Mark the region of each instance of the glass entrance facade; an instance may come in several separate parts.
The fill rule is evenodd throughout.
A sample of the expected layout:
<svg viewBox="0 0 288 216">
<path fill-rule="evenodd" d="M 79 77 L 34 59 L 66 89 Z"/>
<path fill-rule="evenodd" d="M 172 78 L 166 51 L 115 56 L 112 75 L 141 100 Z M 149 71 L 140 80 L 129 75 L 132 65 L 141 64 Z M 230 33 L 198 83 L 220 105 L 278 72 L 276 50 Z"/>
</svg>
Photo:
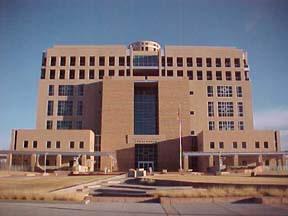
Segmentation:
<svg viewBox="0 0 288 216">
<path fill-rule="evenodd" d="M 138 168 L 143 168 L 148 169 L 150 166 L 154 169 L 152 170 L 157 170 L 157 166 L 158 154 L 157 145 L 156 143 L 154 144 L 136 144 L 135 147 L 135 167 Z"/>
</svg>

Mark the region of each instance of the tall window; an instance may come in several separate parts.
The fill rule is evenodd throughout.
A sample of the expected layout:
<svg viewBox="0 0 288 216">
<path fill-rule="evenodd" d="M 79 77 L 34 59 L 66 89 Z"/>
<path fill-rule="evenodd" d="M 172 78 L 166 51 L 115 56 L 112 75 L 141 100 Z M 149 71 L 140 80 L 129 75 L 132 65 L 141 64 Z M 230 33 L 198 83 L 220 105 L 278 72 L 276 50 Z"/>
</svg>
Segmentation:
<svg viewBox="0 0 288 216">
<path fill-rule="evenodd" d="M 218 116 L 221 117 L 232 117 L 234 112 L 233 111 L 233 102 L 218 102 Z"/>
<path fill-rule="evenodd" d="M 222 80 L 222 71 L 216 71 L 216 80 Z"/>
<path fill-rule="evenodd" d="M 75 79 L 75 70 L 70 70 L 69 73 L 69 79 Z"/>
<path fill-rule="evenodd" d="M 82 85 L 78 85 L 78 96 L 83 96 L 84 94 L 84 85 L 80 84 Z"/>
<path fill-rule="evenodd" d="M 238 124 L 238 130 L 244 130 L 244 122 L 243 121 L 239 121 Z"/>
<path fill-rule="evenodd" d="M 58 116 L 71 116 L 73 113 L 73 101 L 58 101 L 58 110 L 57 112 Z"/>
<path fill-rule="evenodd" d="M 50 70 L 50 79 L 55 79 L 55 74 L 56 74 L 55 70 Z"/>
<path fill-rule="evenodd" d="M 188 70 L 187 73 L 187 77 L 188 75 L 189 80 L 193 80 L 193 71 L 192 70 Z"/>
<path fill-rule="evenodd" d="M 196 59 L 196 63 L 197 67 L 202 67 L 202 58 L 201 57 L 197 57 Z"/>
<path fill-rule="evenodd" d="M 124 56 L 120 56 L 119 59 L 119 66 L 125 66 L 125 57 Z"/>
<path fill-rule="evenodd" d="M 70 59 L 70 66 L 75 66 L 76 64 L 76 57 L 75 56 L 71 56 Z"/>
<path fill-rule="evenodd" d="M 216 67 L 221 67 L 221 58 L 216 58 L 216 62 L 214 63 L 216 63 Z"/>
<path fill-rule="evenodd" d="M 181 57 L 177 57 L 177 67 L 182 67 L 183 65 L 183 58 Z"/>
<path fill-rule="evenodd" d="M 240 59 L 239 58 L 235 58 L 234 61 L 235 68 L 236 67 L 240 67 Z"/>
<path fill-rule="evenodd" d="M 213 86 L 207 86 L 207 96 L 209 97 L 213 97 Z"/>
<path fill-rule="evenodd" d="M 89 79 L 94 79 L 95 77 L 95 71 L 92 69 L 90 69 L 89 72 Z"/>
<path fill-rule="evenodd" d="M 79 70 L 79 79 L 85 79 L 85 70 L 81 70 L 83 69 Z"/>
<path fill-rule="evenodd" d="M 237 97 L 242 97 L 243 95 L 242 91 L 242 87 L 240 86 L 236 86 L 236 89 Z"/>
<path fill-rule="evenodd" d="M 53 96 L 54 94 L 54 85 L 49 85 L 48 88 L 48 94 L 49 96 Z"/>
<path fill-rule="evenodd" d="M 242 148 L 246 149 L 247 145 L 247 143 L 246 142 L 242 142 Z"/>
<path fill-rule="evenodd" d="M 95 66 L 95 56 L 90 56 L 89 61 L 89 65 L 91 66 Z"/>
<path fill-rule="evenodd" d="M 167 57 L 167 66 L 171 67 L 172 65 L 173 67 L 173 58 L 171 57 Z"/>
<path fill-rule="evenodd" d="M 215 147 L 215 143 L 214 142 L 210 142 L 210 149 L 214 149 Z"/>
<path fill-rule="evenodd" d="M 50 66 L 56 66 L 56 56 L 51 56 L 51 59 Z"/>
<path fill-rule="evenodd" d="M 244 114 L 243 109 L 243 102 L 237 102 L 238 115 L 239 117 L 243 117 Z"/>
<path fill-rule="evenodd" d="M 230 130 L 234 130 L 234 122 L 232 121 L 219 121 L 219 130 L 221 131 L 226 130 L 224 131 Z"/>
<path fill-rule="evenodd" d="M 236 81 L 241 81 L 241 72 L 240 71 L 236 71 L 235 73 L 235 77 Z"/>
<path fill-rule="evenodd" d="M 212 80 L 213 79 L 212 75 L 212 71 L 207 71 L 207 80 Z"/>
<path fill-rule="evenodd" d="M 109 66 L 115 66 L 115 57 L 114 56 L 110 56 L 109 59 Z"/>
<path fill-rule="evenodd" d="M 46 123 L 46 129 L 52 129 L 53 127 L 53 121 L 51 120 L 47 120 Z"/>
<path fill-rule="evenodd" d="M 61 56 L 60 59 L 60 66 L 65 66 L 66 64 L 66 57 L 65 56 Z"/>
<path fill-rule="evenodd" d="M 192 57 L 188 57 L 186 58 L 187 66 L 188 67 L 192 67 L 193 65 Z"/>
<path fill-rule="evenodd" d="M 208 102 L 208 115 L 209 117 L 213 117 L 214 115 L 214 103 L 212 102 Z"/>
<path fill-rule="evenodd" d="M 225 67 L 231 67 L 231 59 L 229 58 L 225 58 Z"/>
<path fill-rule="evenodd" d="M 53 110 L 54 102 L 52 101 L 48 101 L 47 110 L 47 114 L 48 116 L 52 116 L 53 114 Z"/>
<path fill-rule="evenodd" d="M 203 80 L 203 76 L 202 71 L 197 71 L 197 80 Z"/>
<path fill-rule="evenodd" d="M 217 96 L 220 97 L 232 97 L 232 86 L 217 86 Z"/>
<path fill-rule="evenodd" d="M 215 130 L 215 122 L 213 121 L 209 121 L 208 126 L 208 128 L 210 131 Z"/>
<path fill-rule="evenodd" d="M 99 66 L 105 66 L 105 56 L 100 56 L 99 59 Z"/>
<path fill-rule="evenodd" d="M 43 67 L 41 70 L 41 77 L 39 78 L 44 79 L 45 79 L 46 71 Z"/>
<path fill-rule="evenodd" d="M 59 85 L 58 90 L 58 95 L 61 96 L 73 96 L 74 86 L 72 85 Z"/>
<path fill-rule="evenodd" d="M 65 79 L 65 70 L 62 70 L 61 68 L 59 75 L 59 79 Z"/>
<path fill-rule="evenodd" d="M 83 101 L 78 101 L 77 106 L 77 115 L 81 115 L 79 116 L 83 115 Z"/>
<path fill-rule="evenodd" d="M 80 59 L 80 66 L 85 66 L 85 56 L 81 56 Z"/>
<path fill-rule="evenodd" d="M 226 79 L 227 81 L 231 81 L 232 80 L 232 76 L 231 71 L 226 71 Z"/>
<path fill-rule="evenodd" d="M 206 66 L 208 67 L 212 67 L 212 59 L 210 58 L 206 58 Z"/>
</svg>

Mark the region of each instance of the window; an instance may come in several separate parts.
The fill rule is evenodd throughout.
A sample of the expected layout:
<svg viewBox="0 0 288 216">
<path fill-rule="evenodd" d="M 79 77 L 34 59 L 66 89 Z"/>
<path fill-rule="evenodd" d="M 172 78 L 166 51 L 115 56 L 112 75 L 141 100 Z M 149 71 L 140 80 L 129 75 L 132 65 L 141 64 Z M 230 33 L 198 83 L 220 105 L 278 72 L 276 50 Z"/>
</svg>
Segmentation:
<svg viewBox="0 0 288 216">
<path fill-rule="evenodd" d="M 189 94 L 192 95 L 195 93 L 192 91 L 190 91 Z"/>
<path fill-rule="evenodd" d="M 115 71 L 113 70 L 109 70 L 109 76 L 114 76 L 115 75 Z"/>
<path fill-rule="evenodd" d="M 56 148 L 59 149 L 61 145 L 60 146 L 60 141 L 56 141 Z"/>
<path fill-rule="evenodd" d="M 194 111 L 190 111 L 190 115 L 194 115 Z"/>
<path fill-rule="evenodd" d="M 269 166 L 270 162 L 269 164 L 269 160 L 265 160 L 265 166 Z"/>
<path fill-rule="evenodd" d="M 173 66 L 173 58 L 171 57 L 167 57 L 167 66 Z"/>
<path fill-rule="evenodd" d="M 255 143 L 255 148 L 260 148 L 260 143 L 261 142 L 257 141 Z"/>
<path fill-rule="evenodd" d="M 197 80 L 203 80 L 203 78 L 202 71 L 197 71 Z"/>
<path fill-rule="evenodd" d="M 225 67 L 231 67 L 231 62 L 230 58 L 225 58 Z"/>
<path fill-rule="evenodd" d="M 183 58 L 181 57 L 177 57 L 177 67 L 182 67 L 183 65 Z"/>
<path fill-rule="evenodd" d="M 240 71 L 236 71 L 235 74 L 235 78 L 237 81 L 241 81 L 241 75 Z"/>
<path fill-rule="evenodd" d="M 178 70 L 177 73 L 178 78 L 179 77 L 183 77 L 183 71 L 182 70 Z"/>
<path fill-rule="evenodd" d="M 79 70 L 79 79 L 85 79 L 85 70 Z"/>
<path fill-rule="evenodd" d="M 173 76 L 173 70 L 167 70 L 167 76 L 171 76 L 169 77 Z"/>
<path fill-rule="evenodd" d="M 208 115 L 209 117 L 213 117 L 214 115 L 214 103 L 212 102 L 208 102 Z"/>
<path fill-rule="evenodd" d="M 242 142 L 242 148 L 246 149 L 247 145 L 246 142 Z"/>
<path fill-rule="evenodd" d="M 215 143 L 214 142 L 210 142 L 210 149 L 214 149 L 215 147 Z"/>
<path fill-rule="evenodd" d="M 195 131 L 193 130 L 189 133 L 192 135 L 196 134 L 195 133 Z"/>
<path fill-rule="evenodd" d="M 49 149 L 51 148 L 51 141 L 47 141 L 46 144 L 46 148 Z"/>
<path fill-rule="evenodd" d="M 60 116 L 71 116 L 73 113 L 73 101 L 58 101 L 58 108 L 57 115 Z"/>
<path fill-rule="evenodd" d="M 243 109 L 243 102 L 237 102 L 238 115 L 239 117 L 243 117 L 244 114 Z"/>
<path fill-rule="evenodd" d="M 47 115 L 50 116 L 54 115 L 53 114 L 53 110 L 54 102 L 52 101 L 48 101 L 47 111 Z"/>
<path fill-rule="evenodd" d="M 187 75 L 189 78 L 189 80 L 193 80 L 193 71 L 189 70 L 187 71 Z"/>
<path fill-rule="evenodd" d="M 197 57 L 196 59 L 196 63 L 197 67 L 202 67 L 202 58 L 201 57 Z"/>
<path fill-rule="evenodd" d="M 46 54 L 44 51 L 42 54 L 42 66 L 46 66 L 46 62 L 47 58 L 46 59 Z"/>
<path fill-rule="evenodd" d="M 51 120 L 47 120 L 46 123 L 46 129 L 52 129 L 53 125 L 53 121 Z"/>
<path fill-rule="evenodd" d="M 221 58 L 216 58 L 216 62 L 214 63 L 216 63 L 216 67 L 221 67 Z"/>
<path fill-rule="evenodd" d="M 233 102 L 218 102 L 218 116 L 221 117 L 232 117 L 234 112 L 233 111 Z"/>
<path fill-rule="evenodd" d="M 162 67 L 165 67 L 165 56 L 162 56 L 161 59 L 161 63 Z"/>
<path fill-rule="evenodd" d="M 165 69 L 162 69 L 161 72 L 161 76 L 166 76 Z"/>
<path fill-rule="evenodd" d="M 99 59 L 99 66 L 105 66 L 105 56 L 100 56 Z"/>
<path fill-rule="evenodd" d="M 120 56 L 119 59 L 119 66 L 125 66 L 125 57 L 124 56 Z"/>
<path fill-rule="evenodd" d="M 224 149 L 224 142 L 219 142 L 219 147 L 220 149 Z"/>
<path fill-rule="evenodd" d="M 99 79 L 103 79 L 104 75 L 104 70 L 99 70 Z"/>
<path fill-rule="evenodd" d="M 49 96 L 53 96 L 54 94 L 54 85 L 49 85 L 48 88 L 48 94 Z"/>
<path fill-rule="evenodd" d="M 238 124 L 238 129 L 240 130 L 244 130 L 244 122 L 243 121 L 239 121 Z"/>
<path fill-rule="evenodd" d="M 65 79 L 65 70 L 60 70 L 59 77 L 59 79 Z"/>
<path fill-rule="evenodd" d="M 130 66 L 130 56 L 127 56 L 126 58 L 126 62 L 127 66 Z"/>
<path fill-rule="evenodd" d="M 80 59 L 80 66 L 85 66 L 85 56 L 81 56 Z"/>
<path fill-rule="evenodd" d="M 75 56 L 71 56 L 70 59 L 70 66 L 75 66 L 76 64 L 76 57 Z"/>
<path fill-rule="evenodd" d="M 89 61 L 89 65 L 91 66 L 95 66 L 95 56 L 90 56 Z"/>
<path fill-rule="evenodd" d="M 236 89 L 237 97 L 242 97 L 243 95 L 242 91 L 242 87 L 240 86 L 236 86 Z"/>
<path fill-rule="evenodd" d="M 84 147 L 84 142 L 82 141 L 80 141 L 79 146 L 80 149 L 83 149 Z"/>
<path fill-rule="evenodd" d="M 69 73 L 69 79 L 75 79 L 75 70 L 70 70 Z"/>
<path fill-rule="evenodd" d="M 240 67 L 240 59 L 239 58 L 235 58 L 234 61 L 235 68 L 236 67 Z"/>
<path fill-rule="evenodd" d="M 233 142 L 233 148 L 236 149 L 237 149 L 237 142 Z"/>
<path fill-rule="evenodd" d="M 264 148 L 268 148 L 269 146 L 268 147 L 268 142 L 266 140 L 264 143 Z"/>
<path fill-rule="evenodd" d="M 227 81 L 231 81 L 232 80 L 232 76 L 231 71 L 226 71 L 226 79 Z"/>
<path fill-rule="evenodd" d="M 73 96 L 74 86 L 72 85 L 59 85 L 58 90 L 58 96 Z"/>
<path fill-rule="evenodd" d="M 232 121 L 219 121 L 219 130 L 222 131 L 234 130 L 234 122 Z"/>
<path fill-rule="evenodd" d="M 83 101 L 78 101 L 77 106 L 77 115 L 81 115 L 79 116 L 83 115 Z"/>
<path fill-rule="evenodd" d="M 248 81 L 249 80 L 248 71 L 245 71 L 244 74 L 245 76 L 245 80 Z"/>
<path fill-rule="evenodd" d="M 56 66 L 56 56 L 51 56 L 51 59 L 50 66 Z"/>
<path fill-rule="evenodd" d="M 188 67 L 192 67 L 193 65 L 192 57 L 188 57 L 186 58 L 187 66 Z"/>
<path fill-rule="evenodd" d="M 220 97 L 232 97 L 232 86 L 217 86 L 217 96 Z"/>
<path fill-rule="evenodd" d="M 115 57 L 114 56 L 110 56 L 109 59 L 109 66 L 115 66 Z"/>
<path fill-rule="evenodd" d="M 75 145 L 74 141 L 70 141 L 70 148 L 73 149 L 74 147 L 74 143 Z"/>
<path fill-rule="evenodd" d="M 83 85 L 78 85 L 78 96 L 83 96 L 84 94 L 84 85 L 82 84 Z"/>
<path fill-rule="evenodd" d="M 57 121 L 57 129 L 72 129 L 72 121 L 62 120 L 64 121 Z"/>
<path fill-rule="evenodd" d="M 55 70 L 50 70 L 50 79 L 55 79 Z"/>
<path fill-rule="evenodd" d="M 89 69 L 89 79 L 94 79 L 95 77 L 95 71 L 91 69 L 90 71 Z"/>
<path fill-rule="evenodd" d="M 220 71 L 216 71 L 216 80 L 222 80 L 222 72 Z"/>
<path fill-rule="evenodd" d="M 212 75 L 212 71 L 207 71 L 207 80 L 212 80 L 213 79 Z"/>
<path fill-rule="evenodd" d="M 24 148 L 28 148 L 29 143 L 28 140 L 24 140 L 23 146 Z"/>
<path fill-rule="evenodd" d="M 206 66 L 208 67 L 212 67 L 212 59 L 210 58 L 206 58 Z"/>
<path fill-rule="evenodd" d="M 211 132 L 211 130 L 215 130 L 215 122 L 213 121 L 209 121 L 208 126 L 208 128 Z"/>
<path fill-rule="evenodd" d="M 41 70 L 41 77 L 39 78 L 44 79 L 45 79 L 46 71 L 43 67 Z"/>
<path fill-rule="evenodd" d="M 37 141 L 33 141 L 33 148 L 37 148 Z"/>
<path fill-rule="evenodd" d="M 124 76 L 125 75 L 125 71 L 123 70 L 119 70 L 119 76 Z"/>
<path fill-rule="evenodd" d="M 126 69 L 126 76 L 130 76 L 131 72 L 130 74 L 130 69 Z M 103 74 L 104 74 L 104 73 L 103 72 Z"/>
<path fill-rule="evenodd" d="M 213 86 L 207 86 L 207 96 L 209 97 L 213 97 Z"/>
<path fill-rule="evenodd" d="M 78 129 L 82 129 L 82 121 L 76 121 L 75 124 L 75 128 Z"/>
<path fill-rule="evenodd" d="M 65 56 L 61 56 L 60 59 L 60 66 L 65 66 L 66 64 L 66 57 Z"/>
</svg>

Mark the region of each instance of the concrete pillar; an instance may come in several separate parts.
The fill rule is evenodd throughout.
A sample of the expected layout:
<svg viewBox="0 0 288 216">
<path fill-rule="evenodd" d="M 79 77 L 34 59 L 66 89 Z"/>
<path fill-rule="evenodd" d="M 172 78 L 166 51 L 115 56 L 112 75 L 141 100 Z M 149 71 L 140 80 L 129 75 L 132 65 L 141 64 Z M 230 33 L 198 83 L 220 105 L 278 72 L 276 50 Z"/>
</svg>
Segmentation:
<svg viewBox="0 0 288 216">
<path fill-rule="evenodd" d="M 236 153 L 233 157 L 233 166 L 239 166 L 239 155 L 236 155 Z"/>
<path fill-rule="evenodd" d="M 277 165 L 276 158 L 271 158 L 269 164 L 270 169 L 271 168 L 275 168 Z"/>
<path fill-rule="evenodd" d="M 10 169 L 12 165 L 12 156 L 13 158 L 12 153 L 9 153 L 7 156 L 6 166 L 7 166 L 9 170 L 10 170 Z"/>
<path fill-rule="evenodd" d="M 284 154 L 282 157 L 282 166 L 285 167 L 286 165 L 286 161 L 287 159 Z"/>
<path fill-rule="evenodd" d="M 82 155 L 81 158 L 81 165 L 83 166 L 87 166 L 87 155 Z"/>
<path fill-rule="evenodd" d="M 36 154 L 32 154 L 31 157 L 31 171 L 34 172 L 35 170 L 36 162 L 37 158 Z"/>
<path fill-rule="evenodd" d="M 263 164 L 263 156 L 261 155 L 259 155 L 257 161 L 257 165 L 260 166 L 258 165 L 262 166 Z"/>
<path fill-rule="evenodd" d="M 59 169 L 62 165 L 62 155 L 61 154 L 57 154 L 56 159 L 56 165 Z"/>
<path fill-rule="evenodd" d="M 208 167 L 213 167 L 214 165 L 214 159 L 212 154 L 210 155 L 209 156 Z"/>
<path fill-rule="evenodd" d="M 184 162 L 183 160 L 184 164 L 183 165 L 184 171 L 188 171 L 189 169 L 189 157 L 186 155 L 184 155 Z"/>
</svg>

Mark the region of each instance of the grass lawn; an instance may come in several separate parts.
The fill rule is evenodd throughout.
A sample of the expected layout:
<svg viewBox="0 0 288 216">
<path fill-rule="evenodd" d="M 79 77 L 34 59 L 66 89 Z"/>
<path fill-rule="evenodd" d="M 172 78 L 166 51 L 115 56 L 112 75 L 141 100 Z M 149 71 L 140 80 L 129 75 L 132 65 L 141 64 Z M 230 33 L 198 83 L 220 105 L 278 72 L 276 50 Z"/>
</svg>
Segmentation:
<svg viewBox="0 0 288 216">
<path fill-rule="evenodd" d="M 174 173 L 175 174 L 171 174 L 167 173 L 169 174 L 165 174 L 153 176 L 149 176 L 146 178 L 149 178 L 157 180 L 178 181 L 186 182 L 203 183 L 208 183 L 229 184 L 251 184 L 255 185 L 260 184 L 266 185 L 264 184 L 273 185 L 287 185 L 288 188 L 288 178 L 280 177 L 282 178 L 276 177 L 255 177 L 235 175 L 219 176 L 195 176 L 187 174 L 186 175 L 182 175 Z"/>
</svg>

